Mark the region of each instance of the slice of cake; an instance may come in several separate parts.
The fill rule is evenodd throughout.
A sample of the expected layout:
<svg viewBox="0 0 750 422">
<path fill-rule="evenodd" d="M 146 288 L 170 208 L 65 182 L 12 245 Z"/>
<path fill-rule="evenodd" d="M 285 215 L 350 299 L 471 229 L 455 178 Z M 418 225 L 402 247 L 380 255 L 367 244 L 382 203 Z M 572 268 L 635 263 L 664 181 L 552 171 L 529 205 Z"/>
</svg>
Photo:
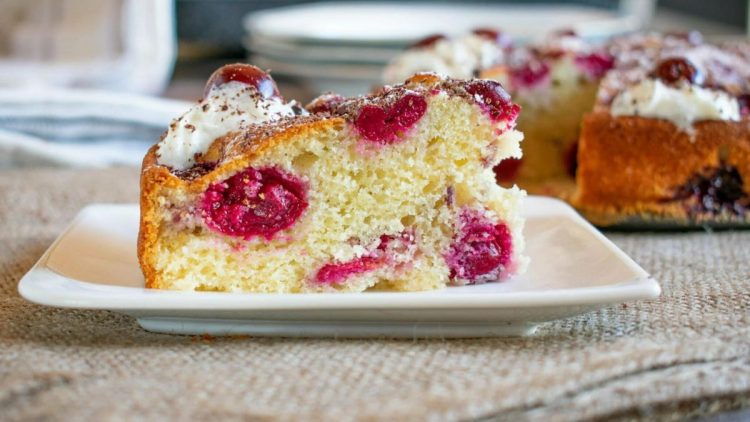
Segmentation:
<svg viewBox="0 0 750 422">
<path fill-rule="evenodd" d="M 497 82 L 484 80 L 455 80 L 425 73 L 369 96 L 350 99 L 328 94 L 308 105 L 309 111 L 281 98 L 270 76 L 250 65 L 230 65 L 218 70 L 209 81 L 204 99 L 172 124 L 160 142 L 144 158 L 141 182 L 141 221 L 138 252 L 147 287 L 180 290 L 268 292 L 364 291 L 368 289 L 421 290 L 502 280 L 525 269 L 520 204 L 525 193 L 517 188 L 503 189 L 495 183 L 492 167 L 506 157 L 519 157 L 522 134 L 514 129 L 519 109 Z"/>
<path fill-rule="evenodd" d="M 558 31 L 537 42 L 515 49 L 504 64 L 488 68 L 481 72 L 482 77 L 497 80 L 507 87 L 524 111 L 518 122 L 519 128 L 525 135 L 523 160 L 509 159 L 502 162 L 496 169 L 498 182 L 505 184 L 517 183 L 535 193 L 563 196 L 574 189 L 577 149 L 581 118 L 593 109 L 599 82 L 606 72 L 614 66 L 615 59 L 605 48 L 587 42 L 572 31 Z"/>
<path fill-rule="evenodd" d="M 638 34 L 614 40 L 611 47 L 618 57 L 618 66 L 603 78 L 594 112 L 586 116 L 583 122 L 578 159 L 577 192 L 573 202 L 593 222 L 600 225 L 641 225 L 644 220 L 659 224 L 700 224 L 719 225 L 750 221 L 750 187 L 746 183 L 750 178 L 750 120 L 748 116 L 748 101 L 750 90 L 750 55 L 742 54 L 749 46 L 727 48 L 703 42 L 697 33 L 662 36 L 657 34 Z"/>
</svg>

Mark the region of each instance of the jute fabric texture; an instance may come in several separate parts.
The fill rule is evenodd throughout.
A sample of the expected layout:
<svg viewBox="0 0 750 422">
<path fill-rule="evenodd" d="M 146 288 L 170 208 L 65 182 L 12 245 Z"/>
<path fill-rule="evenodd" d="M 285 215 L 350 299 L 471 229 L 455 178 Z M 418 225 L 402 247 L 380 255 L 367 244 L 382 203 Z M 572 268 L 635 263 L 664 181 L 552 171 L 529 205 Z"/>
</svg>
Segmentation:
<svg viewBox="0 0 750 422">
<path fill-rule="evenodd" d="M 532 337 L 452 340 L 213 338 L 154 334 L 141 330 L 133 318 L 110 312 L 47 308 L 26 302 L 17 294 L 17 283 L 83 205 L 95 202 L 136 202 L 138 193 L 137 170 L 0 170 L 0 420 L 164 420 L 168 419 L 289 420 L 597 420 L 644 419 L 677 420 L 750 407 L 750 231 L 606 234 L 662 283 L 663 293 L 660 299 L 613 306 L 575 318 L 544 324 Z"/>
</svg>

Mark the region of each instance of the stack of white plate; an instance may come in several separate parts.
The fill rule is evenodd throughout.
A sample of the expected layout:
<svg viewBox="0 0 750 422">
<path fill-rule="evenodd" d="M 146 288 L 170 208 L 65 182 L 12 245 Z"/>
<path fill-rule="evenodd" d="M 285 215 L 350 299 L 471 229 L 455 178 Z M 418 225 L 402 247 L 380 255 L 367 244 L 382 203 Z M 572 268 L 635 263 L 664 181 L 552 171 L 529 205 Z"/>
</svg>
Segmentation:
<svg viewBox="0 0 750 422">
<path fill-rule="evenodd" d="M 643 23 L 642 11 L 651 9 L 637 6 L 653 4 L 653 0 L 624 0 L 620 11 L 573 5 L 486 5 L 406 3 L 320 3 L 266 10 L 248 15 L 244 22 L 247 33 L 246 46 L 249 51 L 251 62 L 263 68 L 271 69 L 275 74 L 296 78 L 313 92 L 334 91 L 346 95 L 361 94 L 379 83 L 382 70 L 388 60 L 418 39 L 431 34 L 460 35 L 479 27 L 500 28 L 520 42 L 538 36 L 555 29 L 572 28 L 584 36 L 597 38 L 636 29 Z"/>
</svg>

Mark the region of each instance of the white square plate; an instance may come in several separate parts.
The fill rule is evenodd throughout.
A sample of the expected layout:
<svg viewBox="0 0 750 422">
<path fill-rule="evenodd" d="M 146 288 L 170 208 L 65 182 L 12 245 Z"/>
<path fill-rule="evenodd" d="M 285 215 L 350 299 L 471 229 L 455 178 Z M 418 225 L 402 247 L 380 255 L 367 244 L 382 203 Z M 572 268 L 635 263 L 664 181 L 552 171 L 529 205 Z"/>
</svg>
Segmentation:
<svg viewBox="0 0 750 422">
<path fill-rule="evenodd" d="M 69 308 L 102 309 L 133 315 L 146 330 L 169 333 L 226 335 L 230 334 L 355 337 L 381 336 L 404 337 L 469 337 L 530 334 L 540 322 L 573 316 L 611 304 L 658 297 L 661 288 L 647 273 L 566 204 L 555 199 L 531 196 L 525 202 L 527 254 L 532 259 L 527 273 L 501 283 L 456 287 L 427 292 L 374 292 L 342 294 L 253 294 L 161 291 L 146 289 L 135 254 L 140 211 L 137 205 L 95 204 L 83 209 L 64 233 L 58 238 L 20 282 L 18 291 L 25 299 L 44 305 Z"/>
</svg>

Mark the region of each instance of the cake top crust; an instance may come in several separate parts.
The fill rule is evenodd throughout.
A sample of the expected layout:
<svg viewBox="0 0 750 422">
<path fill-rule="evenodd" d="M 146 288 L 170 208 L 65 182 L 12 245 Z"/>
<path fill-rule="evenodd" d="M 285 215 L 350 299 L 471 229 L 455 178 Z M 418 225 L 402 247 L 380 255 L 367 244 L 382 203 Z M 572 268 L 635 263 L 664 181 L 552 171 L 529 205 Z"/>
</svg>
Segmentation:
<svg viewBox="0 0 750 422">
<path fill-rule="evenodd" d="M 303 109 L 289 113 L 278 114 L 269 119 L 254 121 L 245 121 L 219 135 L 204 149 L 194 154 L 189 166 L 179 168 L 158 162 L 168 168 L 173 175 L 186 180 L 194 180 L 210 172 L 220 164 L 261 146 L 273 138 L 317 125 L 350 124 L 355 136 L 382 143 L 394 142 L 389 131 L 399 133 L 418 120 L 427 108 L 427 97 L 434 95 L 444 95 L 463 99 L 478 106 L 501 131 L 514 126 L 520 108 L 511 102 L 511 98 L 498 82 L 478 79 L 464 80 L 439 76 L 433 73 L 421 73 L 413 76 L 401 84 L 383 87 L 379 90 L 368 95 L 346 98 L 332 93 L 324 94 L 314 100 Z M 266 87 L 267 94 L 256 93 L 252 98 L 262 101 L 269 97 L 275 98 L 280 97 L 274 88 Z M 209 83 L 214 85 L 206 91 L 213 93 L 221 83 L 215 83 L 213 76 Z M 383 129 L 371 125 L 384 123 L 393 127 Z M 397 116 L 386 115 L 393 110 L 399 110 Z M 365 120 L 364 115 L 373 116 L 374 122 Z M 217 122 L 204 121 L 209 126 Z M 236 84 L 238 79 L 231 79 L 231 83 Z M 232 99 L 222 98 L 225 102 Z M 238 106 L 229 104 L 229 108 Z M 243 97 L 241 101 L 249 101 Z M 382 116 L 377 113 L 387 113 Z"/>
</svg>

